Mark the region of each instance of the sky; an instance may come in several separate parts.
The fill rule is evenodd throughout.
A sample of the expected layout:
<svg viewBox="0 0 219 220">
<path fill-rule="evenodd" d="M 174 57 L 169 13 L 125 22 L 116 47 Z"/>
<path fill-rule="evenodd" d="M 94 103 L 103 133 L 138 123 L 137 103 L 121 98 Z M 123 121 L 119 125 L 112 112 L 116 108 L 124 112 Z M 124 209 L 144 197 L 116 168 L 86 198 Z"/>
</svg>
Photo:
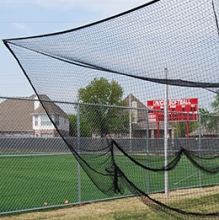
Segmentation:
<svg viewBox="0 0 219 220">
<path fill-rule="evenodd" d="M 0 40 L 6 39 L 25 37 L 47 34 L 72 29 L 98 21 L 137 7 L 150 1 L 151 0 L 55 0 L 0 0 Z M 186 25 L 182 26 L 183 30 L 180 28 L 172 26 L 172 20 L 177 22 L 184 17 L 189 24 L 192 16 L 182 15 L 186 9 L 181 11 L 177 6 L 181 4 L 181 0 L 175 0 L 171 1 L 166 1 L 166 6 L 170 13 L 171 17 L 167 17 L 168 26 L 164 26 L 161 33 L 165 32 L 168 39 L 161 38 L 160 29 L 155 26 L 159 24 L 159 18 L 165 18 L 166 14 L 166 10 L 159 11 L 159 16 L 155 13 L 151 20 L 151 26 L 148 24 L 152 31 L 147 34 L 149 38 L 159 51 L 163 48 L 162 58 L 166 62 L 164 53 L 173 52 L 170 62 L 167 56 L 167 61 L 172 65 L 168 74 L 174 74 L 173 78 L 180 78 L 182 74 L 176 70 L 181 70 L 186 77 L 190 77 L 190 80 L 200 80 L 201 74 L 198 79 L 196 74 L 190 74 L 194 71 L 197 73 L 203 73 L 202 76 L 206 81 L 210 80 L 209 74 L 213 73 L 216 78 L 219 67 L 215 61 L 219 59 L 216 44 L 218 41 L 216 30 L 215 19 L 213 16 L 212 6 L 211 2 L 207 0 L 198 1 L 189 1 L 185 0 L 182 7 L 189 5 L 194 9 L 196 20 L 200 21 L 199 26 L 203 23 L 208 30 L 197 27 L 190 30 Z M 29 97 L 34 93 L 23 73 L 13 56 L 5 46 L 1 40 L 0 42 L 0 97 Z M 172 86 L 168 88 L 173 94 L 172 98 L 179 98 L 198 97 L 200 101 L 200 107 L 205 107 L 210 105 L 214 98 L 214 93 L 208 93 L 204 90 L 205 93 L 201 94 L 199 89 L 191 90 L 186 87 L 182 88 Z M 146 95 L 141 91 L 145 90 L 145 83 L 143 86 L 138 88 L 138 97 L 144 104 L 146 100 L 155 99 L 162 99 L 163 95 L 163 87 L 161 90 L 155 89 L 153 83 L 152 87 Z M 154 66 L 154 61 L 159 60 L 154 55 L 158 55 L 152 49 L 148 50 L 150 43 L 147 38 L 147 45 L 145 45 L 144 51 L 151 51 L 152 66 L 156 68 L 159 74 L 163 74 L 163 67 L 167 67 L 166 63 L 161 68 L 156 64 Z M 211 23 L 214 30 L 212 37 L 203 14 L 206 4 L 210 10 Z M 188 43 L 186 39 L 195 39 L 195 42 L 191 41 L 191 50 L 185 50 L 190 47 L 183 47 Z M 212 61 L 207 59 L 207 65 L 204 65 L 206 56 L 205 51 L 212 55 Z M 203 59 L 199 57 L 196 63 L 196 54 L 203 54 Z M 185 41 L 183 43 L 175 39 L 181 39 L 178 37 L 184 37 Z M 130 92 L 130 85 L 127 85 L 126 95 Z M 205 52 L 200 53 L 200 47 Z M 178 43 L 172 45 L 173 40 Z M 178 53 L 179 49 L 184 53 Z M 175 32 L 172 34 L 173 27 Z M 166 44 L 161 41 L 165 40 Z M 132 61 L 136 64 L 139 62 Z M 134 64 L 130 63 L 131 67 Z"/>
<path fill-rule="evenodd" d="M 0 97 L 28 97 L 34 93 L 23 73 L 12 55 L 2 42 L 3 39 L 7 39 L 32 36 L 62 31 L 92 23 L 117 14 L 133 8 L 146 3 L 146 0 L 0 0 L 0 40 L 1 38 L 0 47 Z"/>
</svg>

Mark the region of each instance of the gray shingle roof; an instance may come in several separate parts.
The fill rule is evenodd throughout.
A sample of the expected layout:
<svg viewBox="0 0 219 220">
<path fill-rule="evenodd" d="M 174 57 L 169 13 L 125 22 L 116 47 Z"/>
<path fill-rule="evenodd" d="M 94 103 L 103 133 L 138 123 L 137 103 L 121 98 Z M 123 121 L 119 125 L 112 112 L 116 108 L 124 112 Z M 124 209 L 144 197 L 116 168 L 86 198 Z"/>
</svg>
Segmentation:
<svg viewBox="0 0 219 220">
<path fill-rule="evenodd" d="M 33 130 L 32 127 L 32 117 L 31 113 L 33 112 L 33 103 L 32 101 L 18 100 L 7 99 L 0 104 L 0 131 L 29 131 Z"/>
<path fill-rule="evenodd" d="M 49 113 L 50 114 L 57 114 L 63 117 L 64 118 L 68 119 L 69 118 L 68 116 L 59 106 L 52 102 L 47 102 L 43 101 L 43 104 Z M 41 104 L 37 109 L 32 112 L 35 114 L 39 114 L 46 113 L 43 107 L 42 106 Z M 46 95 L 39 95 L 40 97 L 40 99 L 45 100 L 50 100 L 48 96 Z"/>
</svg>

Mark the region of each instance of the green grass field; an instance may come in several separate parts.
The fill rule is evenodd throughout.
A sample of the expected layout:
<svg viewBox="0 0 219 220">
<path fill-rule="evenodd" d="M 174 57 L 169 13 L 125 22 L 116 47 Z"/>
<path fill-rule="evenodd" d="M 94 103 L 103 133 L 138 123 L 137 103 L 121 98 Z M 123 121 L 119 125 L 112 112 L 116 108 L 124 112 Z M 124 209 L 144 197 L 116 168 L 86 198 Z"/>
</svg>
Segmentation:
<svg viewBox="0 0 219 220">
<path fill-rule="evenodd" d="M 81 197 L 81 201 L 92 201 L 107 198 L 107 196 L 100 192 L 94 185 L 84 172 L 81 169 L 80 188 L 78 185 L 78 163 L 72 155 L 59 155 L 57 156 L 38 156 L 16 157 L 1 157 L 0 162 L 1 171 L 0 198 L 0 212 L 8 212 L 16 210 L 30 209 L 43 207 L 45 201 L 50 206 L 62 205 L 66 199 L 71 203 L 79 203 L 79 194 Z M 219 175 L 213 175 L 201 174 L 196 168 L 191 165 L 185 157 L 183 157 L 175 170 L 169 172 L 169 188 L 172 189 L 184 188 L 202 185 L 212 185 L 217 184 Z M 127 159 L 122 156 L 117 156 L 117 161 L 119 161 L 119 166 L 124 170 L 126 170 L 128 177 L 134 180 L 136 185 L 147 192 L 153 192 L 162 191 L 164 188 L 164 174 L 160 173 L 148 172 L 128 165 Z M 131 193 L 125 190 L 125 196 Z"/>
</svg>

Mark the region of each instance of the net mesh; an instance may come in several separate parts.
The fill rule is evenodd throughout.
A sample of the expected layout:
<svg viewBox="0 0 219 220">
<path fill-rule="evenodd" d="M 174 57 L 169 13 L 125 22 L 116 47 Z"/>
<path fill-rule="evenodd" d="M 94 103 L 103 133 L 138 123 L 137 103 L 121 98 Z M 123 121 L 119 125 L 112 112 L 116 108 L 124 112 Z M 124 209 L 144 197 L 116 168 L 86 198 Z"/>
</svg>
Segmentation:
<svg viewBox="0 0 219 220">
<path fill-rule="evenodd" d="M 219 215 L 218 208 L 218 141 L 216 137 L 201 143 L 204 148 L 200 149 L 201 137 L 197 135 L 198 139 L 173 138 L 168 140 L 168 164 L 164 166 L 164 134 L 160 136 L 151 131 L 159 131 L 147 118 L 147 111 L 146 104 L 147 100 L 163 99 L 164 93 L 164 84 L 168 85 L 168 92 L 169 98 L 197 97 L 199 101 L 199 108 L 212 110 L 211 106 L 219 87 L 218 77 L 219 63 L 219 40 L 218 17 L 219 7 L 218 2 L 207 0 L 176 0 L 173 2 L 165 0 L 151 2 L 134 9 L 89 25 L 62 32 L 32 37 L 3 40 L 5 45 L 11 52 L 19 64 L 56 129 L 80 164 L 98 189 L 110 196 L 117 194 L 126 194 L 127 190 L 138 196 L 153 209 L 161 211 L 161 215 L 165 215 L 182 218 L 191 217 L 214 217 Z M 73 128 L 68 136 L 62 133 L 60 127 L 50 115 L 56 111 L 47 103 L 48 99 L 63 102 L 80 102 L 79 109 L 71 108 L 66 104 L 58 104 L 68 115 L 77 114 L 78 109 L 80 113 L 77 119 L 81 127 Z M 164 188 L 164 175 L 168 170 L 171 190 L 167 199 L 162 192 Z M 69 136 L 76 136 L 81 137 L 94 137 L 85 145 L 80 138 L 73 141 Z M 209 117 L 203 117 L 203 122 L 209 123 L 218 120 L 215 114 L 214 119 L 210 121 Z M 204 185 L 215 186 L 206 189 L 198 187 L 200 181 L 204 181 Z M 133 102 L 133 109 L 127 108 L 124 100 Z M 93 92 L 91 88 L 95 82 L 99 82 L 97 89 Z M 136 110 L 136 102 L 143 104 L 140 109 Z M 172 122 L 170 126 L 176 129 L 179 124 Z M 84 96 L 83 90 L 89 91 L 88 98 Z M 197 126 L 197 122 L 193 122 L 193 131 Z M 107 89 L 101 86 L 108 82 Z M 129 134 L 129 138 L 124 138 L 124 134 Z M 160 123 L 161 131 L 165 125 Z M 132 121 L 130 130 L 128 122 Z M 151 138 L 154 134 L 158 139 Z M 138 98 L 133 101 L 133 96 Z"/>
</svg>

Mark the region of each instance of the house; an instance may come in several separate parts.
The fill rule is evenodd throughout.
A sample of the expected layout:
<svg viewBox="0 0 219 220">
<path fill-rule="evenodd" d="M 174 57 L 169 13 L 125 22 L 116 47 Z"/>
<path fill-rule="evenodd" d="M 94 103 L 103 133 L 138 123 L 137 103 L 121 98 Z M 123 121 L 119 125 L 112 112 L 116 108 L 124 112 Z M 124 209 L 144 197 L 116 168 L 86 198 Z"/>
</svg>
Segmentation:
<svg viewBox="0 0 219 220">
<path fill-rule="evenodd" d="M 146 123 L 147 113 L 147 107 L 139 100 L 132 94 L 129 94 L 124 100 L 127 104 L 127 106 L 129 106 L 133 108 L 131 111 L 132 119 L 132 132 L 131 136 L 134 137 L 146 137 L 147 135 L 147 127 L 148 129 L 148 136 L 151 138 L 163 138 L 164 136 L 164 122 L 152 122 Z M 170 138 L 174 138 L 174 134 L 175 128 L 169 124 L 168 127 L 168 133 Z"/>
<path fill-rule="evenodd" d="M 33 95 L 26 99 L 7 99 L 0 104 L 0 137 L 54 137 L 59 136 L 55 128 L 38 99 L 36 95 Z M 53 101 L 52 103 L 47 95 L 39 95 L 42 100 L 48 100 L 48 102 L 42 102 L 48 111 L 50 116 L 55 123 L 59 130 L 61 134 L 65 136 L 69 136 L 69 118 L 67 114 L 57 105 Z"/>
<path fill-rule="evenodd" d="M 203 125 L 199 128 L 198 128 L 192 132 L 189 133 L 189 137 L 199 137 L 199 133 L 201 136 L 201 137 L 210 138 L 215 137 L 219 137 L 219 132 L 218 128 L 209 129 L 207 128 Z"/>
</svg>

